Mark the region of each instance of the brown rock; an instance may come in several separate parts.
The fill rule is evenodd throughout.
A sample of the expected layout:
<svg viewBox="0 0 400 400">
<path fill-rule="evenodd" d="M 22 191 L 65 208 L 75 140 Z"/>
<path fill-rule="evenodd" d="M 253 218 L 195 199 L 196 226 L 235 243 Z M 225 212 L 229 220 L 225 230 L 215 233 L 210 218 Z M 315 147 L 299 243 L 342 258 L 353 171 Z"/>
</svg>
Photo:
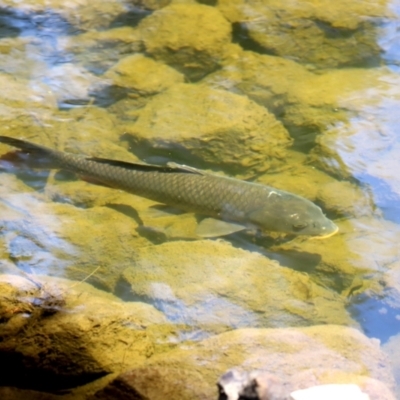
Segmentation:
<svg viewBox="0 0 400 400">
<path fill-rule="evenodd" d="M 152 325 L 165 323 L 164 317 L 150 306 L 140 303 L 123 303 L 111 295 L 92 288 L 88 285 L 82 283 L 74 287 L 66 281 L 42 277 L 24 278 L 13 275 L 1 275 L 0 310 L 2 323 L 0 333 L 0 352 L 2 360 L 7 366 L 7 370 L 3 370 L 0 379 L 0 385 L 50 391 L 73 387 L 86 383 L 112 372 L 121 371 L 140 364 L 154 353 L 154 342 L 149 330 Z"/>
</svg>

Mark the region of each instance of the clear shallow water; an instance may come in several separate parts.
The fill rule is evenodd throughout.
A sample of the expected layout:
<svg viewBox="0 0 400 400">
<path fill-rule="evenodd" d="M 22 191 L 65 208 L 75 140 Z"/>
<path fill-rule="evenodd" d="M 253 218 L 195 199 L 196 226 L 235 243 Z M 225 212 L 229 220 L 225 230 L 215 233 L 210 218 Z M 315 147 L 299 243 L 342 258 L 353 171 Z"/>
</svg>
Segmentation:
<svg viewBox="0 0 400 400">
<path fill-rule="evenodd" d="M 350 316 L 368 336 L 386 340 L 400 332 L 400 300 L 398 283 L 388 272 L 397 270 L 400 211 L 398 107 L 400 101 L 396 28 L 399 22 L 396 14 L 392 20 L 382 25 L 375 39 L 383 48 L 383 55 L 365 59 L 363 63 L 320 68 L 308 62 L 306 72 L 321 76 L 320 87 L 312 77 L 296 93 L 286 94 L 284 83 L 275 91 L 272 110 L 294 139 L 295 152 L 280 167 L 264 173 L 256 169 L 239 177 L 257 179 L 306 196 L 322 205 L 330 217 L 338 221 L 340 234 L 322 243 L 298 240 L 290 242 L 239 234 L 225 239 L 236 249 L 243 249 L 274 260 L 291 271 L 307 274 L 311 282 L 327 289 L 321 297 L 331 295 Z M 326 305 L 321 306 L 321 319 L 313 322 L 303 316 L 286 321 L 276 309 L 270 325 L 260 309 L 260 304 L 240 293 L 239 279 L 262 300 L 268 289 L 251 278 L 232 276 L 234 270 L 215 270 L 210 257 L 207 265 L 196 264 L 194 269 L 204 267 L 208 273 L 191 278 L 192 270 L 176 256 L 177 269 L 189 269 L 188 275 L 176 283 L 160 270 L 146 276 L 149 262 L 137 256 L 137 250 L 184 238 L 186 232 L 170 233 L 164 228 L 179 224 L 174 220 L 159 228 L 137 231 L 137 221 L 143 220 L 148 204 L 87 185 L 76 186 L 70 174 L 22 171 L 7 165 L 8 170 L 2 174 L 3 236 L 3 257 L 28 274 L 48 274 L 81 280 L 98 266 L 101 267 L 88 281 L 100 289 L 112 291 L 125 300 L 140 300 L 151 304 L 164 313 L 172 324 L 184 324 L 193 328 L 193 341 L 206 336 L 207 332 L 241 327 L 284 326 L 344 321 L 343 315 L 336 318 Z M 133 161 L 137 155 L 149 162 L 177 161 L 218 170 L 218 165 L 210 163 L 181 146 L 151 149 L 152 137 L 138 143 L 124 134 L 134 124 L 153 93 L 136 92 L 127 96 L 121 88 L 105 85 L 103 74 L 124 56 L 142 50 L 133 41 L 101 37 L 111 28 L 136 27 L 140 19 L 150 15 L 149 11 L 125 8 L 125 13 L 114 11 L 102 19 L 101 13 L 75 24 L 70 12 L 3 9 L 2 16 L 0 70 L 22 83 L 14 86 L 10 82 L 3 103 L 3 133 L 31 139 L 66 150 Z M 223 75 L 224 69 L 238 69 L 227 64 L 224 68 L 196 81 L 198 85 L 214 80 L 214 86 L 254 98 L 262 106 L 267 88 L 257 82 L 244 89 L 244 80 L 233 84 Z M 322 195 L 317 195 L 318 185 L 333 183 L 329 179 L 353 184 L 363 194 L 353 204 L 353 209 L 335 203 L 332 199 L 324 203 Z M 240 31 L 234 40 L 250 52 L 276 56 L 247 36 L 248 32 Z M 316 306 L 313 290 L 320 290 L 305 281 L 295 290 Z M 122 279 L 119 274 L 139 264 L 144 282 L 131 282 L 127 273 Z M 322 172 L 322 177 L 308 175 L 313 167 Z M 221 168 L 225 174 L 234 174 L 226 162 Z M 46 207 L 53 202 L 61 205 L 57 210 Z M 287 86 L 294 86 L 291 78 L 283 78 Z M 135 283 L 135 293 L 124 291 Z M 118 232 L 118 240 L 112 242 L 113 232 Z M 290 111 L 292 107 L 301 109 L 300 114 Z M 226 269 L 235 263 L 227 258 Z M 396 6 L 388 5 L 392 12 L 397 12 Z M 182 333 L 182 340 L 191 335 Z"/>
</svg>

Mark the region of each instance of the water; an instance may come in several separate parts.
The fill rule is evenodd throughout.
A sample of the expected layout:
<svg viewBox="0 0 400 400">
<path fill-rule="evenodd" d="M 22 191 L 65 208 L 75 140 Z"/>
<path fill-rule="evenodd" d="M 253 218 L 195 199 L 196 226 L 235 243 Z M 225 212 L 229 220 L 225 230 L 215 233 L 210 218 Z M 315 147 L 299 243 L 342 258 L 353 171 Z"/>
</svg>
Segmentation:
<svg viewBox="0 0 400 400">
<path fill-rule="evenodd" d="M 399 104 L 398 3 L 355 2 L 348 14 L 335 5 L 297 16 L 299 2 L 291 2 L 285 23 L 265 24 L 270 15 L 261 8 L 248 9 L 244 16 L 223 0 L 217 7 L 229 22 L 212 6 L 202 15 L 202 32 L 197 24 L 171 14 L 172 30 L 165 29 L 151 9 L 130 6 L 120 1 L 73 9 L 62 5 L 44 9 L 34 3 L 0 9 L 1 134 L 24 138 L 64 150 L 129 161 L 140 160 L 153 163 L 178 162 L 245 179 L 254 180 L 302 195 L 319 204 L 341 229 L 338 235 L 323 241 L 242 233 L 211 241 L 195 240 L 196 217 L 170 211 L 155 214 L 150 201 L 76 180 L 70 173 L 37 171 L 3 162 L 0 183 L 1 264 L 5 273 L 14 265 L 13 273 L 61 277 L 76 281 L 83 280 L 128 302 L 143 302 L 161 312 L 174 331 L 163 344 L 185 345 L 227 330 L 246 327 L 277 327 L 334 324 L 353 326 L 384 344 L 400 333 L 399 241 L 400 237 L 400 165 Z M 179 28 L 186 31 L 187 46 L 180 47 Z M 11 150 L 2 144 L 1 155 Z M 180 10 L 189 17 L 194 12 Z"/>
</svg>

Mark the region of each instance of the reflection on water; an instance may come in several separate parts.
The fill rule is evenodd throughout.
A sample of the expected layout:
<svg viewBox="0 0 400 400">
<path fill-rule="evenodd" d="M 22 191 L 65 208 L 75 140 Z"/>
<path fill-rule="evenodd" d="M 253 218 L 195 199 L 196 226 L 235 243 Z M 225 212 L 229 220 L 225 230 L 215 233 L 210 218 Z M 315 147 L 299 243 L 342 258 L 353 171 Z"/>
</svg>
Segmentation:
<svg viewBox="0 0 400 400">
<path fill-rule="evenodd" d="M 266 232 L 262 235 L 250 231 L 212 240 L 200 240 L 195 234 L 197 216 L 162 210 L 154 214 L 154 202 L 123 192 L 77 180 L 72 175 L 53 171 L 35 171 L 2 158 L 0 176 L 0 272 L 41 281 L 64 292 L 81 280 L 88 280 L 76 296 L 85 300 L 64 307 L 76 320 L 86 308 L 98 317 L 75 332 L 80 341 L 84 331 L 122 324 L 124 328 L 95 345 L 104 354 L 105 343 L 117 347 L 118 361 L 104 360 L 81 373 L 84 379 L 41 365 L 38 379 L 62 375 L 62 385 L 50 388 L 56 390 L 129 368 L 176 348 L 177 358 L 180 350 L 220 333 L 241 328 L 286 328 L 329 324 L 353 327 L 383 342 L 395 342 L 400 332 L 400 268 L 399 264 L 400 220 L 400 170 L 398 44 L 399 5 L 379 1 L 331 2 L 323 1 L 263 2 L 229 1 L 170 4 L 166 1 L 48 3 L 45 7 L 34 2 L 0 4 L 0 104 L 1 134 L 24 139 L 65 151 L 133 162 L 177 162 L 245 180 L 255 181 L 298 194 L 316 203 L 341 228 L 337 235 L 321 241 Z M 8 291 L 6 305 L 0 304 L 0 324 L 13 318 L 17 333 L 53 332 L 54 327 L 39 328 L 43 321 L 25 322 L 37 314 L 34 290 L 24 281 L 1 279 Z M 10 374 L 0 385 L 18 385 Z M 116 304 L 114 318 L 103 297 Z M 22 368 L 17 358 L 9 357 L 14 369 Z M 387 379 L 370 372 L 372 377 L 390 386 Z M 2 155 L 12 150 L 2 143 L 0 150 Z M 134 347 L 128 340 L 131 333 L 138 340 Z M 76 359 L 68 365 L 72 370 L 81 364 Z M 46 276 L 63 278 L 67 281 L 47 280 Z M 36 387 L 33 379 L 24 388 Z"/>
<path fill-rule="evenodd" d="M 368 298 L 361 295 L 356 298 L 350 308 L 350 312 L 354 315 L 355 318 L 359 319 L 366 334 L 372 337 L 380 337 L 383 342 L 385 342 L 391 337 L 397 335 L 400 327 L 400 309 L 396 307 L 392 307 L 384 300 L 382 301 L 378 298 Z M 384 292 L 383 295 L 390 296 L 390 294 Z M 381 329 L 383 325 L 385 329 Z"/>
</svg>

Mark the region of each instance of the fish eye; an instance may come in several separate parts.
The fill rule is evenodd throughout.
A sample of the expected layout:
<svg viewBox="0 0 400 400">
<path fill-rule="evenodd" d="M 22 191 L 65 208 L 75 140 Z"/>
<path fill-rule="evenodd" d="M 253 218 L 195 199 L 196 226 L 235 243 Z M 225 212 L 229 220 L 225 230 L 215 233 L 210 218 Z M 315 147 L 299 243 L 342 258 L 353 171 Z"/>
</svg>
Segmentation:
<svg viewBox="0 0 400 400">
<path fill-rule="evenodd" d="M 297 224 L 293 224 L 292 227 L 294 231 L 299 231 L 307 227 L 309 225 L 306 223 L 295 223 Z"/>
</svg>

